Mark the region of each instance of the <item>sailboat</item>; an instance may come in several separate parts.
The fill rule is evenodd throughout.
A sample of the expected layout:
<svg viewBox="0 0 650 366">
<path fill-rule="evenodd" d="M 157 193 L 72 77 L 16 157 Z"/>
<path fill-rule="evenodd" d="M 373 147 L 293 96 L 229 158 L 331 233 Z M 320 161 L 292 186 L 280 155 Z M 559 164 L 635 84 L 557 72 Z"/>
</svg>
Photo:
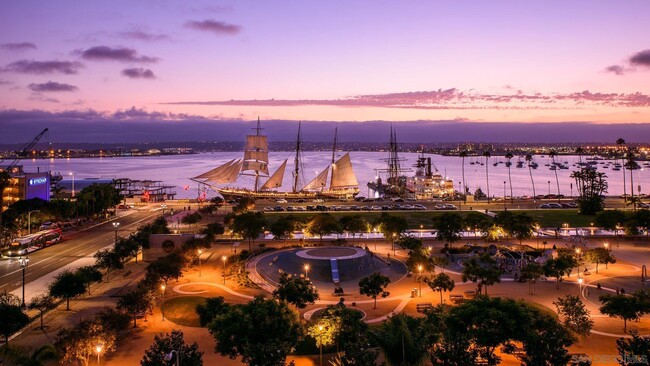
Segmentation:
<svg viewBox="0 0 650 366">
<path fill-rule="evenodd" d="M 218 167 L 190 179 L 213 188 L 226 199 L 234 199 L 244 197 L 256 199 L 292 199 L 321 198 L 352 199 L 359 191 L 358 184 L 349 153 L 344 154 L 341 158 L 336 159 L 336 149 L 337 131 L 335 131 L 335 139 L 332 157 L 332 162 L 308 183 L 304 187 L 300 187 L 302 175 L 301 150 L 301 123 L 299 123 L 295 149 L 294 164 L 294 169 L 292 173 L 292 186 L 290 191 L 281 190 L 286 170 L 288 159 L 285 159 L 273 173 L 269 174 L 268 144 L 267 136 L 262 134 L 261 124 L 258 118 L 255 134 L 247 135 L 243 159 L 233 159 Z M 242 176 L 251 176 L 255 179 L 252 188 L 233 187 Z M 265 182 L 260 186 L 261 181 Z"/>
</svg>

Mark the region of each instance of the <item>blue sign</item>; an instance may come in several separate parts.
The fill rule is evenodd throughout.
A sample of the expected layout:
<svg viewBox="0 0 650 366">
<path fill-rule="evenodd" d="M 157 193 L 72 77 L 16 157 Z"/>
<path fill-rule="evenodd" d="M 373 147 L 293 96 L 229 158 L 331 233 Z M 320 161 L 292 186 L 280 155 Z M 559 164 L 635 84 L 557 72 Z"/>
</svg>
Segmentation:
<svg viewBox="0 0 650 366">
<path fill-rule="evenodd" d="M 47 178 L 45 177 L 42 177 L 38 178 L 33 178 L 29 179 L 28 184 L 30 186 L 40 185 L 48 183 L 47 182 Z"/>
</svg>

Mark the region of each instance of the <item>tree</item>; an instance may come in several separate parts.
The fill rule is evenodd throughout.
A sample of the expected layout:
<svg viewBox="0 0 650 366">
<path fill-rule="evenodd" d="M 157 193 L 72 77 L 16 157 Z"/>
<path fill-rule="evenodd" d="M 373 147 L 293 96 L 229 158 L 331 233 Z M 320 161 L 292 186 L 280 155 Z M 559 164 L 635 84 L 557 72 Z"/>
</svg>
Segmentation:
<svg viewBox="0 0 650 366">
<path fill-rule="evenodd" d="M 533 194 L 533 198 L 536 198 L 536 194 L 534 181 L 532 171 L 533 155 L 531 154 L 526 154 L 525 159 L 525 160 L 527 163 L 532 186 Z"/>
<path fill-rule="evenodd" d="M 366 231 L 368 224 L 362 216 L 358 215 L 353 215 L 351 216 L 345 216 L 340 218 L 340 225 L 343 231 L 352 234 L 353 239 L 356 233 L 361 233 Z"/>
<path fill-rule="evenodd" d="M 199 318 L 200 325 L 203 327 L 207 327 L 214 318 L 224 313 L 228 310 L 229 306 L 224 300 L 222 296 L 206 298 L 204 303 L 197 305 L 195 310 Z"/>
<path fill-rule="evenodd" d="M 308 326 L 307 331 L 307 335 L 313 338 L 316 342 L 316 346 L 322 351 L 322 347 L 327 347 L 333 345 L 334 343 L 338 325 L 334 319 L 328 318 L 321 318 L 314 321 Z"/>
<path fill-rule="evenodd" d="M 328 319 L 330 323 L 335 329 L 334 339 L 339 357 L 342 365 L 374 366 L 378 353 L 372 349 L 368 324 L 363 321 L 363 313 L 346 307 L 342 302 L 335 305 L 331 305 L 326 308 L 320 319 Z"/>
<path fill-rule="evenodd" d="M 460 234 L 464 228 L 463 218 L 459 214 L 447 212 L 433 218 L 433 227 L 436 232 L 437 239 L 450 244 L 450 245 L 462 238 Z"/>
<path fill-rule="evenodd" d="M 630 174 L 630 200 L 633 205 L 633 209 L 636 210 L 637 202 L 634 196 L 634 188 L 633 171 L 641 168 L 639 164 L 635 160 L 635 154 L 628 149 L 628 153 L 624 157 L 625 160 L 623 166 L 629 170 Z"/>
<path fill-rule="evenodd" d="M 17 296 L 8 293 L 5 291 L 0 294 L 0 334 L 5 338 L 5 346 L 7 346 L 9 342 L 9 338 L 14 334 L 29 324 L 29 318 L 23 311 L 20 300 Z"/>
<path fill-rule="evenodd" d="M 558 154 L 556 150 L 551 150 L 549 153 L 549 157 L 551 157 L 554 168 L 553 170 L 555 175 L 557 187 L 557 191 L 558 199 L 559 201 L 561 195 L 560 190 L 559 180 L 557 170 L 558 172 L 558 167 L 555 160 Z"/>
<path fill-rule="evenodd" d="M 154 279 L 156 278 L 162 280 L 165 284 L 172 279 L 176 279 L 176 280 L 182 276 L 182 269 L 186 260 L 183 256 L 176 252 L 173 252 L 168 255 L 157 260 L 149 264 L 147 268 L 147 276 Z"/>
<path fill-rule="evenodd" d="M 464 198 L 464 202 L 467 202 L 467 186 L 465 180 L 465 158 L 467 157 L 468 153 L 465 149 L 459 153 L 460 158 L 461 156 L 462 176 L 463 186 L 463 190 L 462 194 Z"/>
<path fill-rule="evenodd" d="M 293 305 L 300 309 L 305 308 L 308 304 L 312 304 L 319 299 L 318 290 L 306 278 L 302 278 L 295 276 L 293 276 L 285 272 L 281 274 L 277 288 L 273 292 L 273 296 L 278 299 L 284 301 Z"/>
<path fill-rule="evenodd" d="M 528 366 L 538 366 L 567 365 L 571 357 L 568 352 L 568 347 L 575 343 L 575 339 L 571 333 L 551 315 L 544 313 L 530 305 L 526 305 L 530 314 L 527 322 L 527 326 L 524 327 L 521 339 L 523 343 L 525 354 L 522 358 L 523 365 Z"/>
<path fill-rule="evenodd" d="M 562 320 L 562 324 L 576 335 L 583 336 L 588 336 L 594 324 L 593 320 L 591 320 L 589 311 L 585 307 L 584 303 L 580 300 L 578 296 L 568 295 L 558 298 L 558 299 L 552 303 L 556 306 L 559 315 Z"/>
<path fill-rule="evenodd" d="M 55 301 L 53 297 L 46 294 L 39 294 L 32 298 L 32 299 L 28 306 L 28 310 L 38 310 L 40 318 L 40 328 L 44 330 L 44 325 L 43 318 L 44 312 L 56 307 Z"/>
<path fill-rule="evenodd" d="M 234 216 L 232 226 L 232 231 L 248 241 L 249 245 L 249 250 L 252 250 L 252 246 L 251 241 L 254 241 L 259 235 L 263 233 L 264 227 L 266 223 L 262 212 L 245 212 Z"/>
<path fill-rule="evenodd" d="M 514 219 L 509 231 L 510 235 L 517 239 L 521 245 L 523 240 L 531 238 L 533 233 L 536 226 L 535 220 L 530 216 L 525 213 L 514 215 Z"/>
<path fill-rule="evenodd" d="M 341 228 L 338 222 L 334 216 L 328 213 L 321 213 L 316 215 L 315 215 L 308 221 L 306 225 L 305 230 L 309 235 L 314 236 L 318 236 L 321 241 L 323 236 L 341 232 Z"/>
<path fill-rule="evenodd" d="M 496 261 L 488 254 L 486 253 L 480 256 L 474 256 L 463 262 L 463 269 L 461 277 L 463 282 L 471 281 L 472 282 L 477 283 L 477 293 L 481 294 L 481 289 L 485 287 L 485 295 L 487 295 L 487 287 L 496 283 L 500 283 L 500 277 L 503 271 L 498 267 Z"/>
<path fill-rule="evenodd" d="M 95 253 L 94 257 L 96 260 L 96 266 L 106 270 L 106 274 L 107 282 L 111 281 L 110 280 L 110 270 L 119 270 L 124 268 L 121 256 L 114 250 L 107 249 L 103 249 Z"/>
<path fill-rule="evenodd" d="M 604 210 L 603 194 L 607 192 L 608 186 L 605 173 L 598 172 L 594 169 L 586 167 L 574 172 L 570 175 L 576 182 L 576 186 L 579 194 L 578 203 L 580 213 L 586 215 L 592 215 Z"/>
<path fill-rule="evenodd" d="M 598 247 L 589 250 L 585 252 L 585 256 L 584 257 L 586 261 L 596 264 L 596 273 L 598 273 L 598 266 L 601 262 L 603 264 L 616 263 L 616 259 L 611 253 L 611 251 L 607 248 L 602 247 Z"/>
<path fill-rule="evenodd" d="M 123 311 L 132 317 L 133 323 L 133 328 L 137 328 L 137 317 L 144 314 L 152 305 L 154 301 L 154 294 L 150 291 L 142 288 L 138 288 L 131 291 L 124 295 L 118 300 L 117 309 Z"/>
<path fill-rule="evenodd" d="M 650 358 L 650 337 L 646 336 L 640 336 L 637 331 L 631 331 L 630 334 L 633 338 L 619 338 L 616 342 L 619 355 L 619 364 L 625 366 L 648 365 Z"/>
<path fill-rule="evenodd" d="M 55 344 L 56 348 L 61 352 L 62 360 L 65 364 L 70 364 L 75 361 L 79 361 L 88 366 L 90 359 L 95 355 L 97 346 L 102 346 L 102 353 L 107 354 L 115 350 L 116 335 L 115 331 L 106 324 L 102 323 L 97 317 L 93 319 L 85 319 L 75 326 L 70 328 L 62 328 L 57 334 Z"/>
<path fill-rule="evenodd" d="M 627 202 L 626 184 L 625 163 L 625 153 L 626 151 L 624 146 L 627 142 L 623 139 L 619 137 L 615 143 L 619 146 L 617 150 L 623 149 L 623 152 L 618 152 L 619 157 L 620 156 L 622 163 L 623 188 L 624 194 L 623 193 L 624 199 L 624 201 Z"/>
<path fill-rule="evenodd" d="M 486 179 L 486 184 L 487 202 L 490 203 L 490 196 L 489 177 L 489 158 L 491 157 L 491 153 L 489 151 L 485 151 L 484 150 L 483 155 L 485 158 Z"/>
<path fill-rule="evenodd" d="M 443 273 L 435 275 L 425 281 L 430 288 L 434 291 L 438 291 L 440 294 L 440 302 L 442 305 L 443 301 L 442 292 L 451 292 L 455 288 L 455 284 L 453 280 L 447 275 Z"/>
<path fill-rule="evenodd" d="M 486 234 L 489 228 L 493 225 L 494 221 L 491 217 L 486 215 L 482 213 L 472 211 L 466 214 L 464 221 L 464 225 L 469 229 L 475 232 L 480 231 L 482 236 Z"/>
<path fill-rule="evenodd" d="M 201 214 L 198 212 L 193 212 L 195 213 L 188 214 L 184 216 L 181 220 L 182 223 L 190 226 L 198 223 L 202 218 Z"/>
<path fill-rule="evenodd" d="M 286 303 L 258 296 L 246 304 L 231 305 L 225 313 L 216 317 L 209 325 L 209 330 L 216 342 L 215 351 L 220 354 L 234 359 L 240 355 L 242 361 L 248 365 L 265 366 L 283 366 L 287 356 L 295 347 L 303 332 L 297 313 L 287 306 Z"/>
<path fill-rule="evenodd" d="M 621 223 L 627 222 L 627 217 L 626 213 L 620 210 L 613 209 L 615 210 L 605 210 L 597 213 L 595 218 L 594 223 L 605 230 L 614 231 L 615 235 L 618 235 L 618 231 L 620 227 Z"/>
<path fill-rule="evenodd" d="M 207 243 L 212 243 L 217 235 L 222 235 L 225 231 L 224 226 L 220 223 L 215 223 L 217 222 L 213 223 L 208 223 L 205 228 L 200 232 L 205 235 L 206 235 L 205 239 L 209 242 Z"/>
<path fill-rule="evenodd" d="M 574 257 L 566 255 L 560 255 L 556 258 L 552 258 L 547 260 L 543 267 L 544 275 L 548 277 L 555 277 L 557 289 L 559 290 L 559 284 L 561 280 L 565 275 L 569 275 L 573 268 L 577 266 L 577 261 Z"/>
<path fill-rule="evenodd" d="M 611 317 L 617 317 L 624 320 L 624 332 L 627 332 L 627 321 L 637 319 L 644 314 L 648 312 L 648 309 L 644 309 L 639 302 L 638 298 L 634 296 L 630 296 L 623 294 L 618 294 L 616 295 L 603 295 L 599 297 L 602 305 L 599 309 L 601 313 L 605 314 Z"/>
<path fill-rule="evenodd" d="M 378 272 L 375 272 L 369 276 L 362 278 L 359 282 L 359 286 L 360 294 L 373 298 L 374 302 L 374 309 L 376 309 L 377 297 L 381 295 L 386 298 L 390 293 L 385 291 L 386 288 L 391 281 L 387 276 L 385 276 Z"/>
<path fill-rule="evenodd" d="M 507 152 L 504 157 L 508 160 L 506 164 L 506 165 L 508 169 L 508 175 L 510 192 L 511 202 L 512 203 L 514 202 L 513 191 L 512 187 L 511 172 L 511 167 L 512 163 L 511 161 L 514 156 L 511 152 Z M 505 196 L 504 199 L 505 201 Z"/>
<path fill-rule="evenodd" d="M 381 212 L 383 213 L 373 222 L 373 226 L 376 226 L 383 235 L 387 240 L 394 240 L 402 235 L 408 228 L 408 223 L 404 217 L 391 215 L 385 212 Z"/>
<path fill-rule="evenodd" d="M 50 285 L 49 290 L 49 295 L 58 298 L 62 298 L 66 300 L 66 310 L 71 310 L 69 305 L 70 299 L 78 296 L 84 294 L 86 287 L 83 279 L 78 275 L 69 270 L 65 270 L 58 274 Z"/>
<path fill-rule="evenodd" d="M 143 358 L 140 363 L 141 366 L 157 366 L 174 364 L 198 366 L 203 366 L 203 356 L 204 352 L 199 350 L 199 346 L 195 341 L 191 344 L 186 344 L 182 330 L 172 330 L 172 333 L 160 333 L 154 336 L 154 341 L 150 348 L 146 350 Z M 165 359 L 170 353 L 174 358 L 170 362 Z"/>
<path fill-rule="evenodd" d="M 292 214 L 287 216 L 282 216 L 275 222 L 270 226 L 270 231 L 276 240 L 285 240 L 293 237 L 293 233 L 296 229 L 298 223 L 296 219 Z"/>
<path fill-rule="evenodd" d="M 439 256 L 435 255 L 437 256 L 432 256 L 430 259 L 434 266 L 437 266 L 441 268 L 441 272 L 445 273 L 444 272 L 445 266 L 447 266 L 450 262 L 448 258 L 441 256 Z"/>
<path fill-rule="evenodd" d="M 377 341 L 382 349 L 390 365 L 400 365 L 404 366 L 415 365 L 420 365 L 426 355 L 427 345 L 426 343 L 425 332 L 421 331 L 423 322 L 419 319 L 405 314 L 398 314 L 391 317 L 383 323 L 377 332 Z"/>
<path fill-rule="evenodd" d="M 542 266 L 535 262 L 531 262 L 522 268 L 519 278 L 521 281 L 525 281 L 529 283 L 529 294 L 534 294 L 535 290 L 535 285 L 537 281 L 541 278 L 544 272 Z"/>
<path fill-rule="evenodd" d="M 101 271 L 95 266 L 85 266 L 78 268 L 74 273 L 82 280 L 84 284 L 87 288 L 88 294 L 90 294 L 90 288 L 91 284 L 97 282 L 101 282 L 103 277 Z"/>
</svg>

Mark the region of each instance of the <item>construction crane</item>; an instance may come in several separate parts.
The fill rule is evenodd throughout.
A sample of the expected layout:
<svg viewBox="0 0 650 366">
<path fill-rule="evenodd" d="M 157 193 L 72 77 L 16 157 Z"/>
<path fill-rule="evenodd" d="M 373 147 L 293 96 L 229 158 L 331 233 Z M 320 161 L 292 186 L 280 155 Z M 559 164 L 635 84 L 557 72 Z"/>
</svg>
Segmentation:
<svg viewBox="0 0 650 366">
<path fill-rule="evenodd" d="M 10 173 L 12 169 L 16 166 L 19 160 L 26 156 L 29 152 L 41 139 L 48 131 L 50 129 L 46 128 L 37 135 L 19 152 L 14 160 L 9 165 L 4 168 L 4 172 L 5 171 Z M 0 160 L 1 164 L 4 160 Z"/>
</svg>

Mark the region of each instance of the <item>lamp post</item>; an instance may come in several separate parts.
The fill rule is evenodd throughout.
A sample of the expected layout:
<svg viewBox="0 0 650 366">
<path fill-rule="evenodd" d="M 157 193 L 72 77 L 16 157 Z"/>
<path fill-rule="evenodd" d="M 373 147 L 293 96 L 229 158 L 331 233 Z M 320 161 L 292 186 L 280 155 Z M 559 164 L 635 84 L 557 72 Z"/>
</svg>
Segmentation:
<svg viewBox="0 0 650 366">
<path fill-rule="evenodd" d="M 423 267 L 422 265 L 418 265 L 419 279 L 419 297 L 422 297 L 422 273 Z"/>
<path fill-rule="evenodd" d="M 579 295 L 582 294 L 582 289 L 583 279 L 582 277 L 578 277 L 579 289 Z"/>
<path fill-rule="evenodd" d="M 603 244 L 606 250 L 610 251 L 609 248 L 609 244 L 610 243 L 606 242 Z M 605 266 L 606 264 L 606 269 L 608 269 L 608 261 L 606 261 Z"/>
<path fill-rule="evenodd" d="M 223 255 L 222 258 L 223 265 L 222 274 L 223 280 L 223 284 L 226 285 L 226 272 L 225 274 L 226 264 L 227 256 Z"/>
<path fill-rule="evenodd" d="M 29 257 L 20 257 L 19 260 L 19 265 L 21 266 L 22 270 L 22 307 L 24 308 L 26 307 L 25 298 L 25 272 L 29 262 Z"/>
<path fill-rule="evenodd" d="M 118 228 L 120 225 L 120 223 L 118 222 L 113 222 L 112 224 L 114 228 L 115 232 L 115 244 L 117 244 L 118 240 Z"/>
<path fill-rule="evenodd" d="M 103 349 L 103 345 L 99 344 L 98 344 L 95 349 L 97 356 L 97 363 L 99 366 L 100 362 L 100 356 Z"/>
<path fill-rule="evenodd" d="M 420 225 L 420 238 L 422 238 L 423 234 L 423 225 Z"/>
<path fill-rule="evenodd" d="M 166 285 L 164 282 L 162 285 L 161 283 L 161 307 L 162 317 L 162 321 L 165 321 L 164 304 L 164 299 L 165 295 Z"/>
<path fill-rule="evenodd" d="M 69 172 L 70 177 L 71 175 L 72 180 L 72 184 L 71 197 L 74 198 L 75 196 L 75 181 L 74 174 L 73 172 Z"/>
<path fill-rule="evenodd" d="M 549 196 L 551 194 L 551 190 L 550 185 L 551 181 L 550 180 L 546 183 L 548 183 L 548 192 Z"/>
<path fill-rule="evenodd" d="M 304 266 L 305 274 L 305 279 L 308 279 L 308 272 L 310 268 L 310 265 L 309 264 L 305 264 Z"/>
<path fill-rule="evenodd" d="M 162 210 L 162 217 L 166 216 L 165 215 L 165 211 L 167 207 L 167 205 L 165 204 L 161 204 L 161 206 L 160 206 Z"/>
<path fill-rule="evenodd" d="M 395 243 L 397 235 L 395 232 L 393 235 L 392 247 L 393 247 L 394 256 L 396 256 L 396 248 Z"/>
<path fill-rule="evenodd" d="M 576 254 L 577 264 L 577 274 L 579 277 L 580 273 L 580 262 L 579 264 L 581 250 L 579 249 L 581 248 L 576 248 L 575 250 Z"/>
<path fill-rule="evenodd" d="M 28 211 L 28 234 L 31 234 L 31 214 L 34 212 L 40 212 L 40 210 L 32 210 Z"/>
<path fill-rule="evenodd" d="M 504 211 L 507 210 L 506 203 L 506 182 L 504 179 L 503 184 L 503 190 L 504 194 L 503 195 L 504 207 Z"/>
<path fill-rule="evenodd" d="M 203 251 L 201 250 L 203 249 L 198 249 L 198 257 L 199 273 L 199 277 L 201 277 L 201 255 Z"/>
<path fill-rule="evenodd" d="M 175 354 L 176 358 L 176 366 L 180 366 L 180 357 L 178 351 L 174 350 L 173 350 L 167 354 L 165 354 L 164 359 L 164 361 L 168 362 L 171 361 Z"/>
</svg>

